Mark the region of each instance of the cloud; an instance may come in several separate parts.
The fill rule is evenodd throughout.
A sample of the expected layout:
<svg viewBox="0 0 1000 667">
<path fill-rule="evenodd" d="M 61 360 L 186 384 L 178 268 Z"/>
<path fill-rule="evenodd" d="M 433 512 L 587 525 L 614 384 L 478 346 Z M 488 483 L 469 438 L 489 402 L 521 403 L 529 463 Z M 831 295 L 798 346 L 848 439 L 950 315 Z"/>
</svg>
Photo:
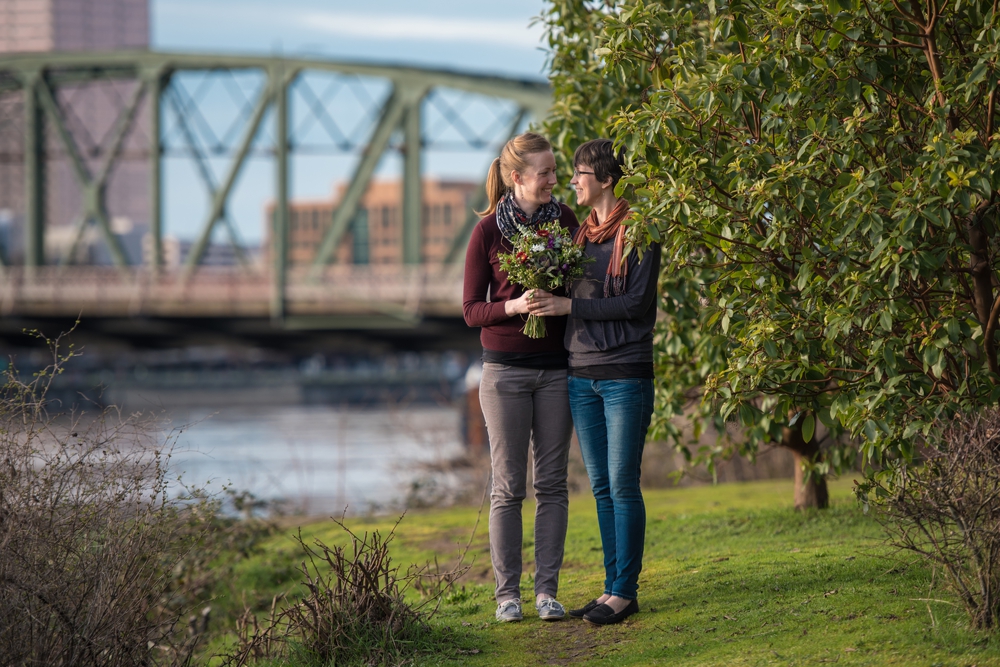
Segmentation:
<svg viewBox="0 0 1000 667">
<path fill-rule="evenodd" d="M 296 19 L 301 27 L 344 37 L 384 40 L 399 40 L 443 42 L 457 42 L 471 44 L 488 44 L 524 49 L 533 49 L 541 45 L 543 30 L 539 25 L 530 26 L 517 21 L 451 18 L 441 18 L 425 16 L 394 16 L 320 12 L 305 12 Z"/>
</svg>

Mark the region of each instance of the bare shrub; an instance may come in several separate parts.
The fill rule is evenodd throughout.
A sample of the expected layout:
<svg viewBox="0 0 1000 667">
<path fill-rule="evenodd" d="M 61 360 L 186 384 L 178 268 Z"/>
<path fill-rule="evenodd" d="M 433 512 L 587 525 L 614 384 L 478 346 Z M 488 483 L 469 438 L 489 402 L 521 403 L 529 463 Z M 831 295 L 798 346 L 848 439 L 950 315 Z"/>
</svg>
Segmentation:
<svg viewBox="0 0 1000 667">
<path fill-rule="evenodd" d="M 893 475 L 884 475 L 862 486 L 862 491 L 875 496 L 880 518 L 894 545 L 922 556 L 941 569 L 967 611 L 973 628 L 995 630 L 1000 620 L 1000 409 L 989 409 L 975 415 L 958 418 L 941 432 L 939 441 L 926 450 L 919 465 L 899 466 Z"/>
<path fill-rule="evenodd" d="M 437 566 L 410 567 L 405 573 L 392 564 L 388 549 L 395 533 L 395 527 L 384 538 L 377 530 L 358 536 L 341 522 L 337 522 L 350 536 L 350 545 L 331 547 L 318 540 L 308 545 L 299 533 L 296 540 L 304 556 L 299 568 L 305 594 L 299 602 L 289 603 L 284 596 L 274 598 L 268 618 L 260 620 L 248 609 L 237 624 L 237 645 L 226 657 L 225 664 L 232 667 L 242 667 L 258 660 L 286 660 L 294 658 L 304 664 L 329 665 L 401 665 L 421 650 L 430 650 L 432 631 L 428 623 L 442 597 L 468 568 L 462 566 L 462 558 L 454 570 L 442 573 Z M 419 592 L 422 599 L 414 604 L 407 602 L 405 594 L 410 587 Z"/>
<path fill-rule="evenodd" d="M 56 415 L 46 399 L 48 388 L 72 353 L 60 354 L 59 340 L 50 341 L 55 363 L 24 382 L 13 368 L 4 372 L 0 389 L 0 665 L 80 666 L 188 665 L 208 624 L 208 610 L 204 610 L 187 625 L 180 621 L 194 607 L 176 573 L 183 571 L 182 558 L 208 527 L 215 510 L 207 498 L 182 504 L 168 497 L 167 452 L 145 419 L 111 410 L 98 411 L 96 415 Z"/>
</svg>

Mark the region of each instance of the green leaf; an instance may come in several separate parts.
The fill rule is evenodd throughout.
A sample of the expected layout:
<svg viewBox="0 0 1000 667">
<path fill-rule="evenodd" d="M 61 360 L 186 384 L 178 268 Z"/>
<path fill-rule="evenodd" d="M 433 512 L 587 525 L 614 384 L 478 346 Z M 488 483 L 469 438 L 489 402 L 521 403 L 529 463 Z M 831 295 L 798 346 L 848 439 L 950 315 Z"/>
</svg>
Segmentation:
<svg viewBox="0 0 1000 667">
<path fill-rule="evenodd" d="M 861 92 L 861 84 L 856 78 L 849 78 L 845 84 L 847 96 L 851 101 L 855 101 L 859 100 Z"/>
<path fill-rule="evenodd" d="M 961 333 L 961 325 L 957 319 L 949 319 L 946 325 L 946 329 L 951 342 L 955 343 L 959 342 Z"/>
<path fill-rule="evenodd" d="M 866 438 L 870 441 L 874 441 L 878 434 L 878 428 L 876 423 L 872 420 L 867 420 L 864 426 L 864 431 Z"/>
<path fill-rule="evenodd" d="M 804 419 L 802 425 L 802 436 L 804 441 L 808 443 L 812 440 L 815 430 L 815 419 L 813 415 L 809 414 Z"/>
<path fill-rule="evenodd" d="M 742 19 L 737 18 L 732 21 L 733 30 L 739 42 L 744 43 L 749 42 L 749 30 L 746 24 Z"/>
<path fill-rule="evenodd" d="M 966 81 L 966 85 L 971 87 L 976 85 L 985 78 L 987 71 L 987 63 L 981 62 L 975 66 L 969 76 L 968 80 Z"/>
<path fill-rule="evenodd" d="M 895 370 L 897 362 L 894 351 L 890 345 L 886 345 L 883 349 L 883 358 L 889 368 Z"/>
</svg>

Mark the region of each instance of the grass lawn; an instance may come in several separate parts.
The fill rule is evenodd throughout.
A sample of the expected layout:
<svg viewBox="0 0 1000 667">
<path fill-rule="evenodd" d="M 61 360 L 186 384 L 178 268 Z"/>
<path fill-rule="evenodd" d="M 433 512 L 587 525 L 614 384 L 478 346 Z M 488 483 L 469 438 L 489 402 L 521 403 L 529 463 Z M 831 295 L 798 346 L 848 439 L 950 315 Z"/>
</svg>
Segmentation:
<svg viewBox="0 0 1000 667">
<path fill-rule="evenodd" d="M 797 513 L 792 508 L 792 481 L 775 481 L 646 491 L 647 539 L 639 596 L 641 612 L 618 626 L 598 628 L 577 619 L 546 624 L 536 617 L 532 606 L 531 557 L 532 504 L 525 507 L 525 575 L 521 589 L 528 603 L 523 623 L 495 623 L 485 512 L 469 553 L 475 560 L 470 571 L 431 622 L 440 637 L 441 652 L 420 657 L 417 665 L 806 665 L 835 663 L 839 665 L 975 666 L 1000 665 L 1000 638 L 967 631 L 964 614 L 934 572 L 908 554 L 895 553 L 885 545 L 881 526 L 860 511 L 845 480 L 831 485 L 832 508 L 821 512 Z M 452 562 L 469 537 L 479 508 L 460 507 L 436 511 L 410 512 L 397 528 L 393 554 L 398 563 L 423 562 L 436 556 L 441 563 Z M 603 581 L 602 556 L 593 499 L 584 495 L 571 497 L 570 523 L 559 600 L 578 607 L 601 592 Z M 298 552 L 287 531 L 269 539 L 261 552 L 235 566 L 233 589 L 245 592 L 246 603 L 268 608 L 274 591 L 295 589 Z M 302 526 L 303 538 L 332 544 L 345 542 L 344 532 L 329 520 Z M 393 519 L 349 520 L 355 532 L 377 529 L 384 534 L 392 527 Z"/>
</svg>

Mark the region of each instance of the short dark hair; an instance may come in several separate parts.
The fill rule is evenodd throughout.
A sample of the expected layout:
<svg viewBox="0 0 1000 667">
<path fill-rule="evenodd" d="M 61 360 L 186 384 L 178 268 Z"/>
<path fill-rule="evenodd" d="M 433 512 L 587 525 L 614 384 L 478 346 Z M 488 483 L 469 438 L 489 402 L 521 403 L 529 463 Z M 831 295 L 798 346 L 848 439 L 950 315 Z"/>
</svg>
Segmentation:
<svg viewBox="0 0 1000 667">
<path fill-rule="evenodd" d="M 575 151 L 573 161 L 574 167 L 584 164 L 592 168 L 596 179 L 602 183 L 608 179 L 612 178 L 612 186 L 615 186 L 623 174 L 622 167 L 624 160 L 624 148 L 614 151 L 614 145 L 611 140 L 602 138 L 589 141 L 579 146 Z"/>
</svg>

